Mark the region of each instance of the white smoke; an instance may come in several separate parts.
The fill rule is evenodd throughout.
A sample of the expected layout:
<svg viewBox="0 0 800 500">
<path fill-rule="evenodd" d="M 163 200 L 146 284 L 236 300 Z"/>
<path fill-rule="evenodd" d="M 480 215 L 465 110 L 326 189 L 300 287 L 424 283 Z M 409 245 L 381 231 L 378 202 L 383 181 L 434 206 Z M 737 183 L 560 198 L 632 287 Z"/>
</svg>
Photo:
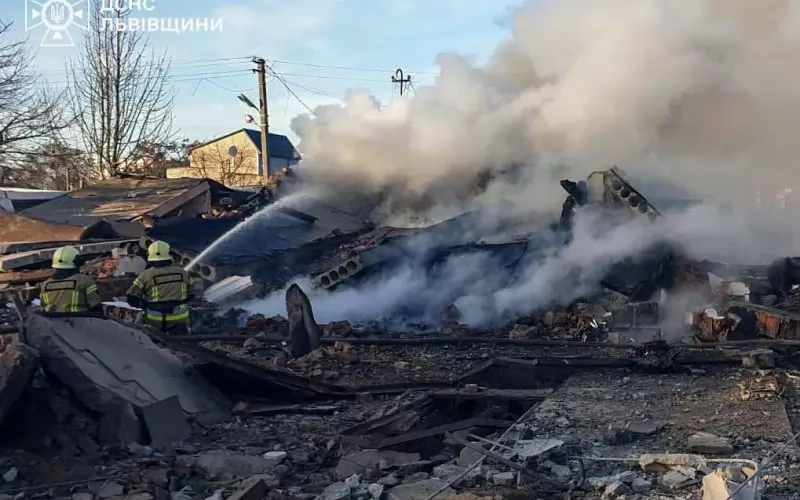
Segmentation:
<svg viewBox="0 0 800 500">
<path fill-rule="evenodd" d="M 505 285 L 501 274 L 497 273 L 486 275 L 487 271 L 499 271 L 498 265 L 485 255 L 460 255 L 449 258 L 432 272 L 428 272 L 420 265 L 404 264 L 372 279 L 355 288 L 346 287 L 333 292 L 312 288 L 310 280 L 302 279 L 295 281 L 308 295 L 313 307 L 315 319 L 321 323 L 342 320 L 360 322 L 383 319 L 391 320 L 391 316 L 404 317 L 410 320 L 426 320 L 435 323 L 454 299 L 465 293 L 479 293 Z M 285 290 L 275 293 L 263 300 L 259 300 L 241 305 L 246 310 L 267 315 L 286 315 L 285 294 Z"/>
<path fill-rule="evenodd" d="M 566 246 L 542 245 L 541 255 L 536 255 L 535 239 L 525 261 L 512 269 L 485 255 L 454 255 L 432 271 L 419 260 L 409 259 L 398 269 L 389 269 L 356 287 L 345 287 L 330 292 L 312 288 L 308 279 L 297 282 L 310 296 L 317 321 L 324 323 L 337 320 L 366 321 L 409 312 L 409 319 L 436 321 L 451 302 L 462 312 L 464 322 L 476 327 L 495 326 L 514 317 L 565 304 L 601 291 L 601 281 L 615 263 L 647 254 L 657 243 L 674 243 L 690 257 L 698 259 L 713 257 L 720 260 L 739 264 L 766 263 L 777 257 L 795 253 L 800 244 L 800 223 L 780 225 L 765 224 L 763 218 L 708 206 L 697 206 L 686 211 L 652 222 L 643 217 L 637 217 L 623 223 L 610 220 L 601 212 L 583 211 L 576 217 L 572 240 Z M 284 290 L 266 298 L 243 305 L 246 310 L 272 315 L 285 315 Z M 409 241 L 421 256 L 443 242 L 427 236 Z M 743 245 L 733 237 L 738 234 L 752 235 Z M 699 304 L 697 297 L 691 297 L 693 304 Z"/>
<path fill-rule="evenodd" d="M 430 205 L 457 204 L 469 198 L 477 175 L 487 169 L 496 173 L 512 165 L 524 165 L 523 180 L 495 194 L 531 208 L 551 208 L 550 182 L 536 182 L 556 165 L 566 164 L 573 178 L 616 163 L 636 174 L 656 173 L 698 190 L 704 195 L 752 201 L 757 187 L 770 194 L 796 181 L 793 171 L 800 147 L 793 134 L 800 124 L 800 89 L 793 83 L 800 74 L 800 42 L 796 1 L 748 2 L 744 0 L 541 0 L 517 14 L 511 40 L 500 47 L 487 67 L 475 67 L 467 58 L 448 53 L 438 56 L 441 72 L 435 85 L 421 90 L 415 98 L 382 106 L 366 93 L 351 92 L 345 105 L 324 106 L 293 121 L 305 159 L 305 168 L 329 184 L 355 183 L 363 189 L 390 190 L 394 199 L 418 201 L 428 194 Z"/>
<path fill-rule="evenodd" d="M 636 220 L 610 228 L 589 213 L 579 215 L 572 243 L 526 263 L 511 286 L 490 279 L 503 271 L 487 261 L 478 269 L 454 260 L 455 272 L 430 275 L 413 266 L 353 289 L 311 296 L 321 321 L 372 317 L 396 311 L 413 298 L 458 295 L 456 302 L 471 324 L 490 323 L 597 291 L 600 279 L 615 261 L 640 254 L 657 241 L 677 242 L 691 257 L 757 263 L 798 252 L 800 223 L 749 212 L 758 191 L 768 200 L 780 190 L 800 185 L 796 162 L 800 155 L 800 143 L 795 136 L 800 127 L 800 40 L 798 0 L 540 0 L 518 12 L 509 42 L 502 44 L 484 68 L 457 54 L 439 55 L 440 73 L 435 85 L 420 90 L 413 99 L 384 106 L 362 91 L 349 94 L 345 105 L 322 106 L 292 122 L 304 156 L 304 169 L 322 185 L 385 194 L 382 222 L 413 223 L 437 221 L 470 208 L 506 201 L 522 216 L 557 211 L 564 194 L 558 187 L 557 178 L 584 178 L 589 172 L 617 164 L 638 179 L 658 178 L 687 188 L 711 203 L 652 223 Z M 271 313 L 283 312 L 283 299 L 269 299 Z M 710 205 L 727 202 L 724 210 Z"/>
</svg>

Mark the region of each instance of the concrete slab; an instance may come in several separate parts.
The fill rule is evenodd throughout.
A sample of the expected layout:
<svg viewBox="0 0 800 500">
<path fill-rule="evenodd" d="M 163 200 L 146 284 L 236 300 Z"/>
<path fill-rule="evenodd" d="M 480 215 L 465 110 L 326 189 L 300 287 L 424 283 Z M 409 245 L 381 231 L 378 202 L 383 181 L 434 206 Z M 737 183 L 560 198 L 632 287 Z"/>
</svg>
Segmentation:
<svg viewBox="0 0 800 500">
<path fill-rule="evenodd" d="M 246 300 L 252 299 L 257 289 L 250 276 L 230 276 L 214 284 L 204 291 L 204 297 L 205 300 L 222 305 L 231 305 L 240 304 Z"/>
<path fill-rule="evenodd" d="M 132 408 L 142 408 L 176 396 L 184 413 L 203 423 L 223 421 L 228 415 L 228 403 L 222 395 L 196 374 L 187 371 L 185 364 L 170 352 L 155 345 L 146 334 L 115 321 L 96 318 L 48 318 L 35 314 L 27 320 L 26 329 L 29 343 L 39 350 L 43 366 L 71 389 L 83 404 L 94 411 L 130 417 Z M 130 418 L 123 418 L 126 426 L 130 426 Z"/>
<path fill-rule="evenodd" d="M 177 396 L 173 396 L 140 409 L 150 437 L 151 445 L 157 448 L 169 448 L 172 444 L 181 442 L 189 438 L 191 432 Z"/>
</svg>

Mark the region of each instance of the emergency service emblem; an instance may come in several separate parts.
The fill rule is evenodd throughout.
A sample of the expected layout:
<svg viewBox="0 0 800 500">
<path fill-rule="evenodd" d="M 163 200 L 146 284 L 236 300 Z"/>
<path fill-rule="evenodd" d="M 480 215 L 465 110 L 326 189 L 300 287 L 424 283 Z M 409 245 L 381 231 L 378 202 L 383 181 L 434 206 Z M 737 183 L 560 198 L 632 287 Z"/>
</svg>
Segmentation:
<svg viewBox="0 0 800 500">
<path fill-rule="evenodd" d="M 25 31 L 43 30 L 44 34 L 40 46 L 45 47 L 74 47 L 74 40 L 70 28 L 88 30 L 91 16 L 91 0 L 25 0 Z"/>
</svg>

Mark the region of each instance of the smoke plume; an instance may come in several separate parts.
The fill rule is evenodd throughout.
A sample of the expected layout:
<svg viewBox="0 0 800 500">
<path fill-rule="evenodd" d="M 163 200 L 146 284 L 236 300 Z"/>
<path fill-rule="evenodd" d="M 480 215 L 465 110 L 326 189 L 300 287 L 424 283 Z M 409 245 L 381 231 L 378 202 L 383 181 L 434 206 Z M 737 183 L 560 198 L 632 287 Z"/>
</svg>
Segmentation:
<svg viewBox="0 0 800 500">
<path fill-rule="evenodd" d="M 344 105 L 323 106 L 293 122 L 305 160 L 304 168 L 331 185 L 355 185 L 364 190 L 387 191 L 396 207 L 459 205 L 474 194 L 478 177 L 487 170 L 503 183 L 501 174 L 511 166 L 521 167 L 514 181 L 490 190 L 490 197 L 508 199 L 532 209 L 552 206 L 551 175 L 555 168 L 576 178 L 616 163 L 637 176 L 657 175 L 693 188 L 705 196 L 752 202 L 757 188 L 768 195 L 793 185 L 795 163 L 800 147 L 794 136 L 800 122 L 800 88 L 794 83 L 800 72 L 797 2 L 730 0 L 541 0 L 521 9 L 514 20 L 511 40 L 499 47 L 486 67 L 476 67 L 466 57 L 445 53 L 437 57 L 441 72 L 434 86 L 421 89 L 414 98 L 382 106 L 365 92 L 352 92 Z"/>
<path fill-rule="evenodd" d="M 327 189 L 356 190 L 385 196 L 379 222 L 404 223 L 441 220 L 469 208 L 507 202 L 519 217 L 557 210 L 564 196 L 556 180 L 562 177 L 583 178 L 590 172 L 618 164 L 635 179 L 682 186 L 709 203 L 652 223 L 638 219 L 614 226 L 592 212 L 579 213 L 571 243 L 527 258 L 508 281 L 500 263 L 453 257 L 433 274 L 412 264 L 342 292 L 317 292 L 311 298 L 321 321 L 370 318 L 403 310 L 415 301 L 428 304 L 426 316 L 452 299 L 472 325 L 495 324 L 513 315 L 568 302 L 598 291 L 599 281 L 618 260 L 639 255 L 660 242 L 676 243 L 691 257 L 761 264 L 779 256 L 797 254 L 800 222 L 750 211 L 759 191 L 767 201 L 780 190 L 795 187 L 800 144 L 794 136 L 800 128 L 800 48 L 798 2 L 786 0 L 539 0 L 517 13 L 510 40 L 498 47 L 490 61 L 481 68 L 456 53 L 439 55 L 440 72 L 435 85 L 420 89 L 414 98 L 383 106 L 365 92 L 351 92 L 343 105 L 323 106 L 292 121 L 304 156 L 304 171 Z M 283 313 L 282 293 L 249 307 L 260 312 Z"/>
<path fill-rule="evenodd" d="M 448 242 L 428 236 L 411 240 L 407 248 L 414 250 L 399 268 L 390 268 L 357 286 L 328 291 L 312 289 L 308 280 L 300 280 L 300 286 L 309 293 L 318 321 L 325 322 L 340 320 L 363 321 L 394 316 L 436 322 L 445 308 L 453 302 L 461 312 L 464 321 L 473 326 L 496 326 L 515 317 L 555 306 L 566 305 L 581 297 L 589 297 L 602 290 L 601 281 L 615 264 L 627 258 L 639 258 L 663 243 L 677 245 L 687 256 L 698 259 L 711 258 L 734 263 L 768 262 L 777 257 L 790 254 L 800 246 L 796 231 L 785 231 L 783 226 L 764 224 L 764 219 L 708 206 L 698 206 L 681 213 L 653 221 L 638 217 L 621 224 L 603 213 L 590 210 L 578 212 L 570 243 L 562 247 L 549 240 L 550 230 L 543 226 L 518 264 L 510 266 L 486 255 L 453 255 L 434 267 L 427 265 L 422 257 Z M 284 291 L 245 305 L 245 309 L 270 315 L 285 315 Z M 734 234 L 748 233 L 753 237 L 741 242 L 731 242 Z M 480 232 L 468 236 L 480 236 Z"/>
</svg>

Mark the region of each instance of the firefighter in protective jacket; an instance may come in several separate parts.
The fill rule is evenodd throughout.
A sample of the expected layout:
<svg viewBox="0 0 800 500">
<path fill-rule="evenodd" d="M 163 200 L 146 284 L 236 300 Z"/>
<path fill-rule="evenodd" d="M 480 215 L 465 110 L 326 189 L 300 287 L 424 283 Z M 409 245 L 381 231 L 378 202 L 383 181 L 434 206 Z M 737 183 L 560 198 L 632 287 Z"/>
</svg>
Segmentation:
<svg viewBox="0 0 800 500">
<path fill-rule="evenodd" d="M 183 268 L 173 263 L 169 245 L 162 241 L 155 241 L 148 248 L 148 267 L 134 281 L 127 293 L 128 304 L 144 310 L 144 319 L 146 323 L 159 328 L 166 333 L 180 334 L 189 332 L 189 315 L 188 302 L 198 294 L 195 288 L 195 282 Z"/>
<path fill-rule="evenodd" d="M 52 267 L 55 271 L 54 276 L 43 284 L 40 299 L 44 312 L 62 315 L 68 315 L 85 316 L 99 313 L 101 302 L 96 283 L 91 277 L 78 272 L 76 261 L 79 253 L 74 246 L 65 246 L 56 250 L 52 259 Z"/>
</svg>

